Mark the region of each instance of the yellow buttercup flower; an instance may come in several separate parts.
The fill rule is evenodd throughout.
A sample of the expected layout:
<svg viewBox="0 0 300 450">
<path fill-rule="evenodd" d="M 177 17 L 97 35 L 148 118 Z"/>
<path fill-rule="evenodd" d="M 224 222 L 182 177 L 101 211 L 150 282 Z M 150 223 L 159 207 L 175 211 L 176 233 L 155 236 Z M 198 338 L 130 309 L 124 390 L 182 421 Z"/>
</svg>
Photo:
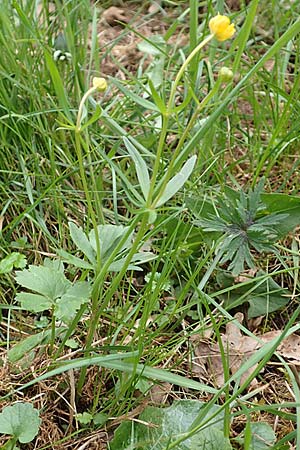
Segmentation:
<svg viewBox="0 0 300 450">
<path fill-rule="evenodd" d="M 96 87 L 98 91 L 103 92 L 107 89 L 107 82 L 104 78 L 98 77 L 94 77 L 92 81 L 93 86 L 95 89 Z"/>
<path fill-rule="evenodd" d="M 209 27 L 211 32 L 215 37 L 218 41 L 224 41 L 231 38 L 234 34 L 236 30 L 235 29 L 235 25 L 230 23 L 230 19 L 226 16 L 218 14 L 218 15 L 212 18 L 209 22 Z"/>
</svg>

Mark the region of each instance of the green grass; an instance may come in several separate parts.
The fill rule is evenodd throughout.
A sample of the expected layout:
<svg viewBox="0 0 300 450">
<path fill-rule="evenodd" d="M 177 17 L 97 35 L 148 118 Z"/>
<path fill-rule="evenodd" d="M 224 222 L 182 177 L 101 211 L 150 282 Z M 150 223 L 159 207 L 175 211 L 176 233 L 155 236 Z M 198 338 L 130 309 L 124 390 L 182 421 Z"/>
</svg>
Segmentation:
<svg viewBox="0 0 300 450">
<path fill-rule="evenodd" d="M 6 2 L 0 4 L 0 156 L 0 319 L 1 361 L 6 384 L 0 388 L 3 407 L 21 399 L 40 410 L 42 426 L 34 444 L 23 444 L 23 448 L 57 448 L 68 443 L 76 450 L 97 432 L 108 431 L 102 442 L 111 440 L 111 433 L 136 407 L 140 413 L 150 398 L 149 388 L 158 383 L 170 383 L 167 404 L 179 399 L 198 399 L 206 404 L 187 431 L 174 437 L 164 448 L 177 448 L 217 418 L 216 405 L 224 412 L 223 433 L 234 448 L 255 448 L 251 442 L 251 422 L 277 422 L 275 449 L 299 448 L 299 378 L 276 350 L 286 335 L 298 332 L 299 248 L 295 228 L 300 222 L 298 167 L 299 105 L 299 6 L 293 1 L 241 3 L 241 10 L 231 11 L 223 1 L 163 2 L 166 14 L 159 16 L 167 31 L 161 37 L 143 36 L 144 21 L 151 20 L 147 9 L 152 2 L 138 3 L 138 14 L 134 2 L 55 1 L 51 9 L 47 1 Z M 244 334 L 256 340 L 266 331 L 281 329 L 283 334 L 253 353 L 235 373 L 231 369 L 224 334 L 236 312 L 244 312 L 244 323 L 236 325 Z M 208 375 L 200 379 L 194 368 L 195 339 L 207 336 L 219 345 L 225 380 L 221 387 Z M 213 38 L 189 62 L 188 55 L 209 35 L 208 22 L 218 11 L 229 15 L 238 28 L 234 38 L 222 43 Z M 107 26 L 102 20 L 102 10 L 112 5 L 131 8 L 134 19 L 108 42 L 100 41 L 97 34 Z M 246 260 L 244 271 L 230 271 L 230 252 L 233 246 L 232 229 L 246 237 L 255 263 L 250 272 Z M 131 70 L 113 52 L 127 36 L 138 41 L 143 59 Z M 78 118 L 79 103 L 90 87 L 94 76 L 103 77 L 108 59 L 115 62 L 116 76 L 105 75 L 108 87 L 103 94 L 94 90 L 84 103 L 83 116 Z M 66 299 L 65 329 L 57 300 L 62 294 L 51 297 L 52 288 L 59 285 L 60 269 L 74 287 L 75 297 Z M 61 259 L 65 267 L 51 266 L 52 282 L 41 292 L 34 283 L 30 266 L 46 269 Z M 22 291 L 43 293 L 52 306 L 27 305 L 17 299 Z M 273 372 L 277 386 L 289 386 L 289 394 L 274 402 L 266 379 L 267 370 Z M 255 329 L 249 303 L 258 292 L 262 323 Z M 94 422 L 82 424 L 76 413 L 105 414 L 104 422 L 99 429 Z M 249 199 L 263 178 L 265 193 L 257 211 Z M 59 44 L 70 53 L 69 61 L 54 61 L 54 51 Z M 233 70 L 234 78 L 226 84 L 217 79 L 223 65 Z M 225 219 L 226 227 L 205 229 L 214 215 Z M 89 301 L 80 296 L 79 286 L 90 286 Z M 136 262 L 142 251 L 152 253 L 145 263 Z M 11 349 L 18 350 L 23 358 L 12 358 Z M 19 258 L 15 251 L 27 258 L 26 269 Z M 221 261 L 226 243 L 228 262 Z M 46 438 L 52 425 L 53 443 Z M 244 444 L 234 438 L 244 432 Z M 28 281 L 19 283 L 21 270 Z M 255 377 L 259 384 L 254 388 L 249 385 Z M 250 229 L 261 220 L 260 229 Z M 257 364 L 252 373 L 246 371 Z"/>
</svg>

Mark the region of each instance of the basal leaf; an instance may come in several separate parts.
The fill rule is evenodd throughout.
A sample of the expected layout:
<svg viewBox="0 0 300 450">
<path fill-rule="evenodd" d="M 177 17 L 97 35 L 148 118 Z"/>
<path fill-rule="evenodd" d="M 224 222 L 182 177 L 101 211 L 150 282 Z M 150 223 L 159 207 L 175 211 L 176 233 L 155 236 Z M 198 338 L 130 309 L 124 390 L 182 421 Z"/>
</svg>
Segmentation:
<svg viewBox="0 0 300 450">
<path fill-rule="evenodd" d="M 250 429 L 250 441 L 247 447 L 250 450 L 263 450 L 272 449 L 276 441 L 276 436 L 272 427 L 268 423 L 264 422 L 252 422 L 248 424 Z M 242 434 L 235 439 L 239 444 L 243 445 L 246 440 L 246 429 Z"/>
<path fill-rule="evenodd" d="M 28 293 L 22 292 L 16 295 L 16 300 L 20 302 L 21 303 L 21 307 L 28 311 L 35 312 L 35 313 L 40 312 L 51 309 L 51 308 L 54 304 L 54 300 L 52 300 L 42 295 L 32 293 Z"/>
<path fill-rule="evenodd" d="M 165 408 L 151 407 L 147 407 L 138 418 L 144 423 L 123 422 L 121 426 L 116 430 L 114 438 L 110 445 L 110 450 L 125 450 L 129 448 L 148 450 L 165 450 L 172 443 L 174 444 L 183 434 L 189 432 L 190 428 L 205 404 L 201 402 L 192 400 L 182 400 L 174 402 L 172 406 Z M 183 441 L 172 447 L 175 450 L 202 450 L 206 449 L 213 450 L 231 450 L 231 446 L 228 439 L 224 437 L 222 432 L 223 416 L 221 412 L 213 418 L 211 425 L 206 423 L 204 429 L 197 432 Z M 214 414 L 219 407 L 215 405 L 210 410 L 210 414 Z M 205 420 L 209 419 L 209 415 Z"/>
<path fill-rule="evenodd" d="M 17 252 L 13 252 L 0 261 L 0 274 L 10 273 L 14 268 L 18 268 L 22 269 L 22 268 L 26 267 L 26 257 L 23 255 Z"/>
<path fill-rule="evenodd" d="M 13 437 L 18 439 L 22 443 L 26 443 L 31 442 L 38 433 L 39 428 L 41 421 L 39 418 L 39 414 L 38 410 L 34 409 L 32 405 L 28 403 L 15 403 L 14 405 L 5 407 L 0 414 L 0 433 L 12 435 Z"/>
<path fill-rule="evenodd" d="M 16 272 L 16 279 L 17 283 L 26 288 L 30 290 L 34 291 L 47 297 L 52 300 L 54 300 L 59 297 L 63 295 L 71 283 L 65 278 L 64 274 L 58 271 L 53 270 L 48 267 L 40 266 L 35 266 L 31 265 L 28 269 Z"/>
<path fill-rule="evenodd" d="M 62 320 L 65 324 L 72 320 L 80 306 L 88 301 L 90 296 L 91 290 L 89 283 L 85 282 L 77 282 L 69 288 L 65 294 L 61 298 L 57 300 L 55 314 L 57 318 Z"/>
</svg>

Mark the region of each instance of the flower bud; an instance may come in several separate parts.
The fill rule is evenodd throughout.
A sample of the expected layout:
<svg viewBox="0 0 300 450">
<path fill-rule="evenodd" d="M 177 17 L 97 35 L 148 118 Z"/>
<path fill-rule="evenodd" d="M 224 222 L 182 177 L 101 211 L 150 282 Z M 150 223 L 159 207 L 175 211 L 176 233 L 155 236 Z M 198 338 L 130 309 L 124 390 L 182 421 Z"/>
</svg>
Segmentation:
<svg viewBox="0 0 300 450">
<path fill-rule="evenodd" d="M 104 78 L 98 77 L 94 77 L 92 81 L 92 84 L 95 89 L 96 87 L 98 91 L 103 92 L 107 89 L 107 82 Z"/>
<path fill-rule="evenodd" d="M 233 74 L 232 70 L 225 66 L 220 69 L 218 76 L 221 82 L 226 83 L 230 82 L 233 78 L 234 74 Z"/>
</svg>

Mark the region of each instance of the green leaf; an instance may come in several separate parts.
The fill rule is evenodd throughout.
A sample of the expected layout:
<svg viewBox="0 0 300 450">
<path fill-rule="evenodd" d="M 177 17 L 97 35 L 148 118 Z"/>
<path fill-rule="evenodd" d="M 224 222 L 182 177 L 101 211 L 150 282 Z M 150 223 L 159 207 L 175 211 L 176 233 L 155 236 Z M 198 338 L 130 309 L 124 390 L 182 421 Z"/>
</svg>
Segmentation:
<svg viewBox="0 0 300 450">
<path fill-rule="evenodd" d="M 253 285 L 240 286 L 233 290 L 229 290 L 226 294 L 221 295 L 220 299 L 224 300 L 227 308 L 234 308 L 246 302 L 249 302 L 248 317 L 251 318 L 266 315 L 282 308 L 290 301 L 291 293 L 286 289 L 284 289 L 274 281 L 271 277 L 267 277 L 265 281 L 255 282 L 256 276 L 253 279 Z M 226 287 L 234 286 L 234 278 L 229 276 L 229 274 L 221 270 L 217 277 L 223 285 L 223 278 L 226 277 Z M 257 278 L 267 274 L 263 271 L 258 271 Z"/>
<path fill-rule="evenodd" d="M 12 347 L 8 352 L 8 358 L 9 362 L 14 363 L 18 361 L 23 358 L 26 354 L 38 346 L 46 344 L 50 342 L 52 332 L 49 329 L 44 331 L 28 337 L 19 342 Z M 65 327 L 56 328 L 56 336 L 60 334 L 65 331 Z"/>
<path fill-rule="evenodd" d="M 116 85 L 121 92 L 128 98 L 129 98 L 134 101 L 137 105 L 139 105 L 148 110 L 151 110 L 155 111 L 160 112 L 158 107 L 153 103 L 147 100 L 132 92 L 124 86 L 114 78 L 111 78 L 112 83 Z"/>
<path fill-rule="evenodd" d="M 107 421 L 109 417 L 107 414 L 100 412 L 98 413 L 96 413 L 93 417 L 93 421 L 96 426 L 100 427 L 104 425 Z"/>
<path fill-rule="evenodd" d="M 65 324 L 72 320 L 80 306 L 88 301 L 90 296 L 91 290 L 89 283 L 85 282 L 77 282 L 69 288 L 63 296 L 57 300 L 55 314 L 57 318 L 62 320 Z"/>
<path fill-rule="evenodd" d="M 81 131 L 82 131 L 87 128 L 95 122 L 101 117 L 102 111 L 102 110 L 99 105 L 97 105 L 94 113 L 90 119 L 85 123 L 82 125 L 81 126 Z"/>
<path fill-rule="evenodd" d="M 249 427 L 251 432 L 251 439 L 250 443 L 249 450 L 265 450 L 273 448 L 276 441 L 276 436 L 273 429 L 268 423 L 262 422 L 251 422 Z M 245 440 L 244 433 L 235 439 L 239 444 L 243 445 Z"/>
<path fill-rule="evenodd" d="M 147 407 L 139 417 L 139 420 L 145 423 L 124 422 L 119 426 L 110 445 L 110 450 L 125 450 L 129 448 L 133 448 L 147 450 L 153 449 L 158 450 L 166 450 L 170 444 L 174 444 L 185 433 L 189 432 L 192 425 L 205 403 L 194 400 L 181 400 L 173 403 L 172 406 L 165 408 Z M 227 438 L 225 438 L 221 430 L 223 426 L 223 414 L 221 412 L 216 414 L 211 423 L 206 423 L 205 428 L 197 432 L 174 446 L 174 450 L 220 450 L 231 450 L 232 448 Z M 220 407 L 213 405 L 210 410 L 211 415 L 215 414 Z M 209 421 L 209 415 L 204 419 Z"/>
<path fill-rule="evenodd" d="M 16 279 L 17 283 L 26 288 L 39 293 L 47 297 L 52 300 L 54 300 L 64 294 L 66 290 L 71 284 L 65 277 L 63 273 L 52 269 L 48 267 L 40 266 L 35 266 L 31 265 L 28 269 L 21 271 L 16 271 Z"/>
<path fill-rule="evenodd" d="M 83 253 L 94 266 L 96 263 L 96 258 L 95 251 L 83 230 L 79 227 L 73 222 L 68 222 L 71 237 L 73 241 L 79 250 L 81 250 Z"/>
<path fill-rule="evenodd" d="M 123 137 L 124 143 L 130 155 L 134 162 L 137 175 L 139 183 L 145 199 L 146 200 L 148 196 L 150 185 L 150 179 L 148 169 L 146 164 L 144 160 L 139 152 L 131 142 L 125 137 Z"/>
<path fill-rule="evenodd" d="M 91 414 L 87 412 L 82 412 L 84 413 L 80 413 L 76 414 L 76 418 L 80 424 L 84 425 L 88 425 L 92 420 L 93 418 L 92 414 Z"/>
<path fill-rule="evenodd" d="M 75 267 L 85 269 L 91 270 L 93 269 L 93 265 L 92 265 L 88 262 L 65 251 L 66 250 L 59 249 L 58 248 L 57 253 L 62 259 L 62 260 L 68 264 L 74 265 Z"/>
<path fill-rule="evenodd" d="M 37 409 L 34 409 L 32 405 L 28 403 L 15 403 L 14 405 L 5 407 L 0 414 L 0 433 L 12 435 L 13 437 L 18 439 L 22 443 L 27 443 L 31 442 L 38 433 L 39 428 L 41 421 L 39 417 L 39 413 Z"/>
<path fill-rule="evenodd" d="M 158 200 L 156 204 L 157 207 L 161 206 L 178 192 L 188 179 L 190 176 L 194 168 L 197 158 L 195 154 L 187 160 L 178 174 L 177 174 L 168 182 L 164 191 L 160 198 Z"/>
<path fill-rule="evenodd" d="M 293 196 L 286 194 L 272 194 L 264 193 L 261 197 L 269 213 L 284 213 L 288 214 L 288 218 L 284 221 L 276 226 L 276 230 L 279 237 L 283 237 L 291 231 L 300 224 L 300 200 L 299 196 Z"/>
<path fill-rule="evenodd" d="M 270 449 L 274 444 L 276 440 L 276 436 L 272 427 L 268 423 L 260 422 L 252 423 L 251 424 L 252 439 L 251 446 L 251 450 L 261 450 Z"/>
<path fill-rule="evenodd" d="M 121 225 L 112 225 L 108 224 L 106 225 L 100 225 L 97 227 L 100 241 L 101 259 L 105 261 L 109 257 L 112 252 L 117 246 L 122 238 L 128 231 L 129 227 L 125 227 Z M 119 252 L 120 253 L 124 250 L 130 248 L 133 233 L 131 233 L 127 240 L 120 249 Z M 95 231 L 91 230 L 89 234 L 89 240 L 92 246 L 96 250 L 96 246 Z"/>
<path fill-rule="evenodd" d="M 156 257 L 157 256 L 150 252 L 138 252 L 140 253 L 136 253 L 132 258 L 130 263 L 135 262 L 138 264 L 142 264 L 150 261 L 156 258 Z M 126 258 L 126 257 L 114 261 L 111 265 L 110 265 L 108 270 L 113 272 L 117 272 L 121 270 L 125 262 Z M 128 270 L 135 270 L 139 271 L 144 270 L 137 265 L 130 264 L 127 269 Z"/>
<path fill-rule="evenodd" d="M 54 300 L 52 300 L 42 295 L 32 293 L 28 293 L 20 292 L 22 293 L 17 293 L 16 298 L 16 300 L 20 302 L 22 308 L 28 311 L 34 312 L 36 313 L 51 309 L 54 304 Z"/>
<path fill-rule="evenodd" d="M 159 109 L 162 115 L 163 115 L 167 112 L 167 108 L 164 102 L 160 96 L 159 95 L 151 79 L 149 77 L 148 82 L 150 88 L 151 94 L 155 103 Z"/>
<path fill-rule="evenodd" d="M 14 268 L 18 268 L 22 269 L 22 268 L 26 267 L 26 257 L 23 255 L 17 252 L 13 252 L 0 261 L 0 274 L 10 273 Z"/>
<path fill-rule="evenodd" d="M 52 81 L 55 91 L 57 97 L 60 105 L 66 117 L 72 122 L 72 115 L 70 111 L 70 106 L 66 94 L 62 80 L 60 74 L 54 61 L 51 54 L 46 50 L 44 52 L 46 64 L 51 77 Z"/>
<path fill-rule="evenodd" d="M 138 49 L 143 53 L 150 54 L 148 55 L 155 56 L 161 56 L 162 54 L 167 56 L 166 51 L 166 47 L 167 45 L 165 39 L 160 35 L 154 35 L 150 37 L 152 38 L 146 38 L 142 41 L 137 44 Z"/>
</svg>

